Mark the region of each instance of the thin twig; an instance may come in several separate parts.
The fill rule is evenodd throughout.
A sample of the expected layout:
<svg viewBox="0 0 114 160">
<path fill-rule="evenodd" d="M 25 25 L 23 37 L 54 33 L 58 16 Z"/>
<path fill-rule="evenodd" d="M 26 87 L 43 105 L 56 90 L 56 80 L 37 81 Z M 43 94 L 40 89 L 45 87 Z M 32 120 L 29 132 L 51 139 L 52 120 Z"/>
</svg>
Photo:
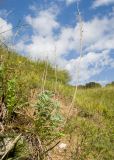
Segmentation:
<svg viewBox="0 0 114 160">
<path fill-rule="evenodd" d="M 47 76 L 48 64 L 48 56 L 47 59 L 45 63 L 45 68 L 43 74 L 42 81 L 43 85 L 42 83 L 42 89 L 41 89 L 43 93 L 45 89 L 46 79 L 47 81 Z"/>
<path fill-rule="evenodd" d="M 57 83 L 58 79 L 57 75 L 57 71 L 56 58 L 56 45 L 55 48 L 55 87 L 54 90 L 56 95 L 57 89 Z"/>
<path fill-rule="evenodd" d="M 79 10 L 78 1 L 77 4 L 77 10 L 79 19 L 80 29 L 80 54 L 78 67 L 77 72 L 77 82 L 73 96 L 70 106 L 68 113 L 66 122 L 65 121 L 65 125 L 66 123 L 71 112 L 73 108 L 76 97 L 78 86 L 77 88 L 79 81 L 79 75 L 80 67 L 80 63 L 82 56 L 82 45 L 83 31 L 83 25 L 80 11 Z"/>
<path fill-rule="evenodd" d="M 56 147 L 60 142 L 61 141 L 58 142 L 53 146 L 45 151 L 42 155 L 46 154 L 47 153 Z"/>
<path fill-rule="evenodd" d="M 2 32 L 0 32 L 0 35 L 10 31 L 13 29 L 21 27 L 27 26 L 27 24 L 22 24 L 24 25 L 18 25 L 14 27 L 9 29 Z"/>
</svg>

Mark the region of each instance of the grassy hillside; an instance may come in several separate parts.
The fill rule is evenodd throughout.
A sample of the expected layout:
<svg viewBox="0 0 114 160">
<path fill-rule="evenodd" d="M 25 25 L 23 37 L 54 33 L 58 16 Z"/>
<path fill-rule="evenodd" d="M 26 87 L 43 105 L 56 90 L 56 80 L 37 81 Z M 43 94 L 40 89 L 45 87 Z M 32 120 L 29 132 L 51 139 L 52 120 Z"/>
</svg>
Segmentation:
<svg viewBox="0 0 114 160">
<path fill-rule="evenodd" d="M 70 115 L 68 118 L 68 114 L 71 103 L 75 89 L 73 86 L 68 85 L 69 77 L 66 71 L 59 70 L 55 71 L 55 69 L 51 67 L 51 65 L 46 62 L 42 62 L 38 61 L 34 62 L 25 57 L 19 55 L 14 52 L 8 51 L 0 46 L 0 60 L 1 64 L 0 69 L 0 103 L 2 108 L 6 110 L 5 115 L 2 119 L 4 129 L 3 134 L 7 137 L 12 137 L 13 139 L 19 134 L 21 134 L 21 138 L 13 151 L 6 159 L 10 158 L 11 159 L 36 159 L 40 153 L 39 159 L 47 159 L 48 155 L 46 151 L 51 147 L 58 142 L 58 140 L 67 144 L 67 148 L 59 152 L 57 147 L 50 151 L 52 159 L 67 160 L 114 160 L 114 91 L 114 87 L 110 87 L 87 89 L 79 89 L 76 95 L 74 105 Z M 1 140 L 3 141 L 2 135 Z M 41 142 L 42 146 L 40 144 Z"/>
<path fill-rule="evenodd" d="M 76 140 L 75 144 L 74 142 L 73 142 L 75 146 L 74 146 L 72 154 L 73 159 L 92 159 L 90 160 L 96 159 L 101 160 L 99 159 L 106 160 L 104 159 L 110 160 L 114 159 L 114 144 L 113 146 L 114 138 L 114 124 L 113 126 L 114 120 L 114 88 L 103 88 L 99 89 L 95 89 L 79 90 L 77 94 L 76 102 L 77 114 L 72 116 L 72 117 L 69 121 L 66 128 L 66 132 L 71 135 L 71 137 L 72 141 Z"/>
</svg>

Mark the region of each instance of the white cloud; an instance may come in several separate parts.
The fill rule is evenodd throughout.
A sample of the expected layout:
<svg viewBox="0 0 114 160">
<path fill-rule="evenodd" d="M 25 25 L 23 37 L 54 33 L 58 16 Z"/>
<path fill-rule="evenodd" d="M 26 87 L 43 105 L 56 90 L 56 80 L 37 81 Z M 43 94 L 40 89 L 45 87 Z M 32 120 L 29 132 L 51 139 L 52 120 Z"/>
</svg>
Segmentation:
<svg viewBox="0 0 114 160">
<path fill-rule="evenodd" d="M 80 39 L 79 30 L 79 23 L 77 23 L 75 27 L 69 26 L 70 27 L 61 26 L 57 19 L 58 17 L 58 13 L 53 10 L 53 8 L 45 10 L 41 10 L 41 11 L 35 14 L 37 15 L 33 17 L 29 15 L 26 17 L 26 21 L 29 23 L 32 28 L 33 33 L 30 37 L 31 43 L 27 43 L 23 40 L 20 40 L 20 41 L 17 45 L 19 49 L 29 54 L 30 57 L 37 58 L 43 60 L 48 59 L 51 63 L 55 63 L 55 58 L 58 65 L 58 66 L 68 70 L 70 74 L 72 77 L 72 84 L 76 83 L 78 66 L 80 71 L 79 73 L 81 82 L 89 79 L 93 76 L 98 74 L 103 71 L 106 67 L 114 67 L 114 64 L 110 55 L 110 50 L 114 48 L 114 18 L 112 17 L 106 17 L 100 18 L 96 17 L 89 21 L 83 22 L 83 26 L 84 30 L 83 35 L 83 52 L 85 55 L 83 56 L 79 66 L 79 43 Z M 67 60 L 63 57 L 69 55 L 70 51 L 74 51 L 76 54 L 76 59 Z M 56 47 L 56 54 L 55 51 L 55 45 Z M 109 28 L 109 24 L 111 24 L 110 26 Z"/>
<path fill-rule="evenodd" d="M 112 37 L 103 37 L 103 38 L 99 40 L 95 43 L 87 48 L 86 47 L 86 51 L 92 50 L 91 51 L 93 50 L 94 51 L 100 51 L 101 50 L 102 51 L 104 49 L 110 49 L 108 50 L 114 49 L 114 37 L 110 36 Z"/>
<path fill-rule="evenodd" d="M 97 7 L 107 5 L 114 4 L 114 0 L 94 0 L 92 7 L 94 8 Z"/>
<path fill-rule="evenodd" d="M 80 0 L 65 0 L 67 5 L 69 5 L 75 2 L 78 2 Z"/>
<path fill-rule="evenodd" d="M 76 84 L 78 81 L 79 79 L 79 82 L 83 82 L 91 78 L 91 77 L 96 75 L 103 71 L 105 68 L 106 67 L 111 67 L 112 63 L 113 65 L 113 60 L 109 55 L 109 51 L 103 51 L 99 53 L 91 52 L 85 55 L 80 59 L 80 58 L 70 60 L 66 66 L 66 68 L 69 72 L 71 75 L 72 79 L 71 83 L 74 84 Z"/>
<path fill-rule="evenodd" d="M 96 18 L 92 20 L 92 21 L 88 23 L 88 22 L 84 24 L 84 44 L 86 45 L 86 49 L 84 50 L 89 51 L 97 51 L 107 49 L 114 49 L 114 18 L 104 17 L 106 18 L 99 19 L 101 18 Z M 109 24 L 111 24 L 110 26 L 109 28 Z"/>
<path fill-rule="evenodd" d="M 67 3 L 65 4 L 69 6 L 70 5 L 77 2 L 80 2 L 82 0 L 59 0 L 57 1 L 63 2 Z"/>
<path fill-rule="evenodd" d="M 51 36 L 52 36 L 53 30 L 57 29 L 59 28 L 59 24 L 56 20 L 56 15 L 55 17 L 56 13 L 53 11 L 55 10 L 49 9 L 48 10 L 42 11 L 39 12 L 35 18 L 31 16 L 30 15 L 26 17 L 26 21 L 29 22 L 27 23 L 31 25 L 33 29 L 41 35 L 44 36 L 48 36 L 46 35 Z"/>
<path fill-rule="evenodd" d="M 40 59 L 46 59 L 46 58 L 48 54 L 48 58 L 52 63 L 52 59 L 53 61 L 55 56 L 54 54 L 51 54 L 55 52 L 55 45 L 56 47 L 56 51 L 57 53 L 56 58 L 57 56 L 59 60 L 61 58 L 59 57 L 65 54 L 70 50 L 73 48 L 73 33 L 74 29 L 72 27 L 65 28 L 67 27 L 61 27 L 59 22 L 57 20 L 57 12 L 56 12 L 51 8 L 49 8 L 49 9 L 41 11 L 37 14 L 36 13 L 36 17 L 31 17 L 30 15 L 26 17 L 26 21 L 30 24 L 33 30 L 33 36 L 32 34 L 31 39 L 32 43 L 29 45 L 25 45 L 25 50 L 30 53 L 30 57 L 31 55 L 35 58 L 37 57 Z M 23 44 L 22 42 L 18 42 L 21 44 L 20 48 L 23 48 Z M 55 34 L 55 31 L 59 32 L 57 33 L 59 34 Z"/>
<path fill-rule="evenodd" d="M 11 38 L 12 34 L 13 36 L 12 29 L 12 24 L 7 22 L 6 20 L 0 17 L 0 39 L 3 40 L 9 40 L 7 39 Z M 5 32 L 6 31 L 8 32 Z M 4 32 L 4 33 L 3 34 L 3 32 Z"/>
</svg>

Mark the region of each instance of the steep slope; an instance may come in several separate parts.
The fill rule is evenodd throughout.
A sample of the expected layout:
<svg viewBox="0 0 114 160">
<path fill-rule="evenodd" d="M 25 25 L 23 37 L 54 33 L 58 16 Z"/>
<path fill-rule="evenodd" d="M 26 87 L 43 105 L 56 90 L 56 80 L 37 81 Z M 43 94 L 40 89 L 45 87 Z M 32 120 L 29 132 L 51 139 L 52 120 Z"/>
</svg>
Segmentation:
<svg viewBox="0 0 114 160">
<path fill-rule="evenodd" d="M 3 148 L 3 141 L 8 142 L 9 138 L 13 139 L 21 133 L 21 137 L 17 144 L 15 148 L 9 155 L 10 159 L 36 159 L 39 155 L 44 157 L 39 157 L 39 159 L 46 159 L 50 157 L 54 160 L 57 159 L 62 160 L 86 160 L 84 159 L 93 160 L 95 159 L 100 160 L 114 160 L 114 147 L 113 143 L 114 141 L 113 137 L 114 125 L 113 126 L 114 118 L 114 88 L 110 87 L 87 89 L 79 89 L 77 92 L 74 103 L 73 108 L 68 118 L 69 109 L 71 104 L 75 88 L 69 85 L 68 86 L 69 77 L 66 71 L 58 70 L 57 71 L 53 68 L 47 62 L 33 61 L 16 53 L 12 51 L 8 51 L 2 47 L 0 47 L 0 60 L 1 64 L 0 69 L 0 102 L 1 120 L 0 133 L 1 145 Z M 61 144 L 66 144 L 66 147 L 62 149 L 59 146 L 59 140 Z M 0 153 L 4 148 L 0 149 Z"/>
</svg>

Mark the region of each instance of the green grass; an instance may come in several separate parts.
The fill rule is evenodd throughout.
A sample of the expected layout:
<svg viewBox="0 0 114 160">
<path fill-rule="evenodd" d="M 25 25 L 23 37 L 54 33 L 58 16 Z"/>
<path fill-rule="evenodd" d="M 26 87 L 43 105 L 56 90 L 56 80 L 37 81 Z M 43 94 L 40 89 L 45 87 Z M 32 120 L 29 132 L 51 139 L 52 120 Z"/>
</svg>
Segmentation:
<svg viewBox="0 0 114 160">
<path fill-rule="evenodd" d="M 114 87 L 109 86 L 109 87 L 98 88 L 86 89 L 78 89 L 75 99 L 74 108 L 76 108 L 78 112 L 72 115 L 69 120 L 65 127 L 65 132 L 64 130 L 65 135 L 70 135 L 71 139 L 76 139 L 72 145 L 73 147 L 71 156 L 70 160 L 86 160 L 84 159 L 93 160 L 113 160 L 114 158 L 114 98 Z M 1 100 L 3 95 L 5 97 L 5 101 L 6 107 L 8 104 L 12 114 L 13 109 L 17 108 L 27 102 L 31 103 L 29 100 L 31 97 L 31 91 L 36 90 L 40 93 L 43 85 L 42 77 L 45 70 L 46 62 L 37 61 L 33 61 L 16 53 L 11 51 L 7 52 L 7 50 L 0 46 L 0 59 L 1 63 L 0 74 L 1 81 L 0 82 L 0 90 Z M 57 70 L 57 78 L 58 76 L 57 85 L 57 89 L 56 87 L 58 97 L 56 97 L 66 105 L 63 106 L 68 108 L 66 109 L 68 110 L 73 97 L 73 92 L 74 94 L 75 87 L 68 85 L 69 80 L 69 76 L 66 71 L 62 70 Z M 55 91 L 55 70 L 48 63 L 47 71 L 47 75 L 46 79 L 45 90 Z"/>
<path fill-rule="evenodd" d="M 114 120 L 114 87 L 108 88 L 90 89 L 78 90 L 77 96 L 75 101 L 75 105 L 78 109 L 78 113 L 77 116 L 73 115 L 69 121 L 66 127 L 66 133 L 72 135 L 73 140 L 74 139 L 78 139 L 79 146 L 76 145 L 74 150 L 72 153 L 72 159 L 76 160 L 79 159 L 83 160 L 91 158 L 89 159 L 94 160 L 94 159 L 103 160 L 113 160 L 114 158 L 114 143 L 113 145 L 114 139 L 114 124 L 113 126 Z M 77 152 L 78 148 L 80 148 L 80 152 Z"/>
</svg>

